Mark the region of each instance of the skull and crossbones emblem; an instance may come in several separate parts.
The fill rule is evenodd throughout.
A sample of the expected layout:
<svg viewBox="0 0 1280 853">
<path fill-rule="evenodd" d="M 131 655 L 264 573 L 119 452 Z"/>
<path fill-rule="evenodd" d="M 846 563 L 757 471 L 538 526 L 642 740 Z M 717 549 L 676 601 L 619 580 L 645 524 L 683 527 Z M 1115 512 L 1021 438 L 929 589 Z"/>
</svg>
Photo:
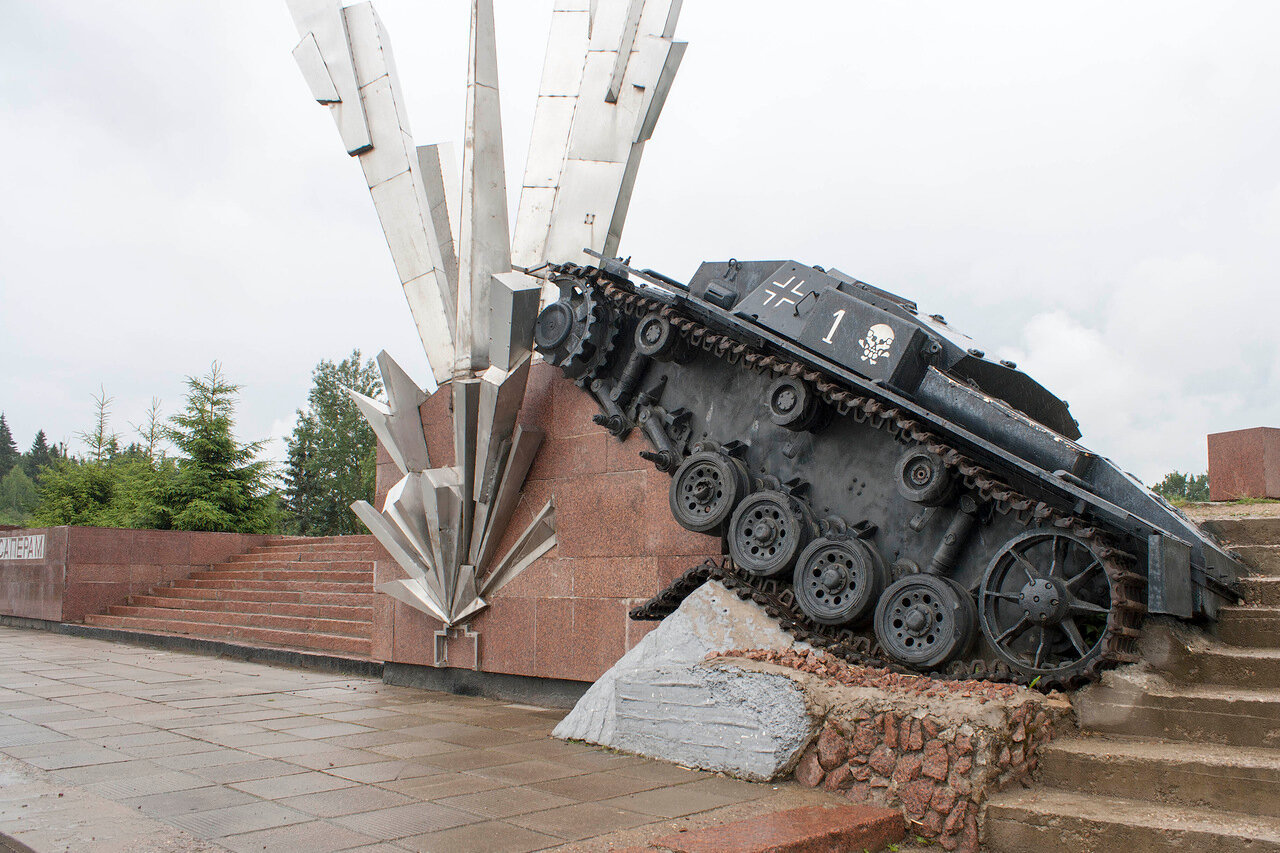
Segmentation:
<svg viewBox="0 0 1280 853">
<path fill-rule="evenodd" d="M 871 326 L 867 331 L 865 338 L 859 340 L 858 344 L 863 348 L 862 361 L 874 366 L 880 358 L 889 358 L 890 349 L 894 340 L 894 330 L 886 324 L 880 323 Z"/>
</svg>

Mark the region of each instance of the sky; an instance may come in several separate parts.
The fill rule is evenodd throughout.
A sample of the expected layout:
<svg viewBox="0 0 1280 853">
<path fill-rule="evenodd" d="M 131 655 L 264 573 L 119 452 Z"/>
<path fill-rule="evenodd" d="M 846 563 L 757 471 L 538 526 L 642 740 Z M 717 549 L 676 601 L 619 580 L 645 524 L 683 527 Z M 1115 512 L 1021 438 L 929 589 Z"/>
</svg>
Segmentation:
<svg viewBox="0 0 1280 853">
<path fill-rule="evenodd" d="M 790 259 L 837 268 L 914 300 L 977 339 L 989 356 L 1011 359 L 1069 403 L 1088 445 L 1151 484 L 1169 470 L 1205 471 L 1207 433 L 1280 424 L 1280 159 L 1280 4 L 1269 2 L 925 2 L 686 0 L 676 35 L 691 44 L 642 167 L 620 250 L 638 264 L 687 280 L 703 259 Z M 424 384 L 428 369 L 357 162 L 345 155 L 327 110 L 313 102 L 290 54 L 298 36 L 283 0 L 102 3 L 3 0 L 0 20 L 0 406 L 22 450 L 40 429 L 80 453 L 100 388 L 112 399 L 113 426 L 127 440 L 154 397 L 170 415 L 183 405 L 186 377 L 205 373 L 215 360 L 242 389 L 236 431 L 280 459 L 317 361 L 386 350 Z M 462 140 L 468 5 L 464 0 L 377 0 L 393 42 L 417 144 Z M 519 186 L 550 14 L 551 0 L 496 0 L 508 186 Z"/>
</svg>

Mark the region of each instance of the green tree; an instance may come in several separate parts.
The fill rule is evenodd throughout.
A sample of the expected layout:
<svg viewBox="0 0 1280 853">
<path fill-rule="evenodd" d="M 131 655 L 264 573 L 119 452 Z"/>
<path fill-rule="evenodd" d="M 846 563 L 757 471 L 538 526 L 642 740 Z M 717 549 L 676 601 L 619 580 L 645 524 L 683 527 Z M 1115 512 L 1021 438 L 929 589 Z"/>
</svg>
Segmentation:
<svg viewBox="0 0 1280 853">
<path fill-rule="evenodd" d="M 373 398 L 379 398 L 384 391 L 373 359 L 363 360 L 359 349 L 341 361 L 322 360 L 313 370 L 307 408 L 297 412 L 297 422 L 287 442 L 288 449 L 285 473 L 285 505 L 290 517 L 288 525 L 291 532 L 306 535 L 336 535 L 366 531 L 349 507 L 355 500 L 373 500 L 376 471 L 376 439 L 374 433 L 344 389 L 348 388 Z"/>
<path fill-rule="evenodd" d="M 100 388 L 100 393 L 93 397 L 95 405 L 95 424 L 93 429 L 76 433 L 77 437 L 88 446 L 90 458 L 93 462 L 100 464 L 106 461 L 118 451 L 119 435 L 109 429 L 110 406 L 114 399 L 107 396 L 104 389 Z"/>
<path fill-rule="evenodd" d="M 239 443 L 233 435 L 235 404 L 240 386 L 230 383 L 215 362 L 206 376 L 187 378 L 188 394 L 184 410 L 171 418 L 164 435 L 180 452 L 173 474 L 159 491 L 159 503 L 165 526 L 175 529 L 256 533 L 274 533 L 279 527 L 278 503 L 270 485 L 271 467 L 269 462 L 257 460 L 264 442 Z"/>
<path fill-rule="evenodd" d="M 101 393 L 94 397 L 95 411 L 93 429 L 76 434 L 88 445 L 89 455 L 84 459 L 69 457 L 64 446 L 45 447 L 50 463 L 39 467 L 38 498 L 34 511 L 34 522 L 43 525 L 73 525 L 134 528 L 167 527 L 167 517 L 158 501 L 162 487 L 173 475 L 173 465 L 154 467 L 136 444 L 122 452 L 118 448 L 118 437 L 110 428 L 110 398 Z M 34 458 L 44 439 L 41 431 L 28 457 Z"/>
<path fill-rule="evenodd" d="M 1209 483 L 1207 473 L 1195 475 L 1189 473 L 1181 473 L 1176 470 L 1165 475 L 1163 479 L 1152 487 L 1154 491 L 1173 503 L 1204 502 L 1209 501 Z"/>
<path fill-rule="evenodd" d="M 5 476 L 19 461 L 20 455 L 4 414 L 0 412 L 0 477 Z"/>
<path fill-rule="evenodd" d="M 23 457 L 22 464 L 24 472 L 33 483 L 39 484 L 42 469 L 52 465 L 56 458 L 56 447 L 50 448 L 46 435 L 42 429 L 37 432 L 30 449 Z"/>
<path fill-rule="evenodd" d="M 44 470 L 38 489 L 39 500 L 34 513 L 34 522 L 46 526 L 69 524 L 73 525 L 149 529 L 168 527 L 168 515 L 160 502 L 164 486 L 174 475 L 172 463 L 156 468 L 148 462 L 131 455 L 119 454 L 103 462 L 70 458 L 60 458 Z"/>
<path fill-rule="evenodd" d="M 34 483 L 29 479 L 21 466 L 15 465 L 0 481 L 0 524 L 9 524 L 27 527 L 31 522 L 31 514 L 38 504 L 38 494 Z"/>
</svg>

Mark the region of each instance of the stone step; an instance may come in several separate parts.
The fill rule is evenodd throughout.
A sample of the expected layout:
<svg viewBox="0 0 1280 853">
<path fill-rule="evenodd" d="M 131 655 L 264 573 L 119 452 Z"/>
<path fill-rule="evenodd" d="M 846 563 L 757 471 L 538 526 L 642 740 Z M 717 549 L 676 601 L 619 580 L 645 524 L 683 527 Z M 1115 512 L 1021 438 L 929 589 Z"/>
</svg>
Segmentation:
<svg viewBox="0 0 1280 853">
<path fill-rule="evenodd" d="M 1141 792 L 1144 799 L 1165 804 L 1203 807 L 1280 818 L 1280 751 L 1243 749 L 1238 747 L 1130 740 L 1114 740 L 1092 737 L 1050 742 L 1040 750 L 1041 783 L 1050 787 L 1109 797 L 1132 797 Z"/>
<path fill-rule="evenodd" d="M 221 571 L 227 570 L 236 571 L 258 571 L 266 569 L 287 569 L 297 571 L 321 571 L 325 570 L 373 572 L 375 563 L 371 560 L 313 561 L 255 560 L 225 563 L 213 566 L 210 570 Z"/>
<path fill-rule="evenodd" d="M 653 840 L 646 849 L 681 853 L 815 853 L 819 851 L 895 850 L 906 832 L 903 817 L 898 810 L 862 805 L 829 805 L 803 807 L 754 815 L 743 819 L 700 828 L 680 829 L 679 833 Z"/>
<path fill-rule="evenodd" d="M 1139 738 L 1161 738 L 1176 741 L 1262 748 L 1280 748 L 1280 691 L 1210 685 L 1189 687 L 1165 686 L 1148 686 L 1140 690 L 1109 687 L 1099 684 L 1078 695 L 1075 705 L 1080 724 L 1085 731 Z"/>
<path fill-rule="evenodd" d="M 1280 517 L 1260 517 L 1256 518 L 1221 519 L 1205 522 L 1202 526 L 1214 535 L 1233 546 L 1274 545 L 1280 542 Z"/>
<path fill-rule="evenodd" d="M 1199 682 L 1206 684 L 1213 684 L 1250 689 L 1267 689 L 1280 690 L 1280 648 L 1244 648 L 1224 646 L 1195 653 L 1194 665 Z"/>
<path fill-rule="evenodd" d="M 320 593 L 308 588 L 304 589 L 290 588 L 259 590 L 207 588 L 190 586 L 178 587 L 165 585 L 154 587 L 148 593 L 151 597 L 193 599 L 217 601 L 263 603 L 301 603 L 317 605 L 367 607 L 372 605 L 373 594 L 372 590 L 356 593 Z"/>
<path fill-rule="evenodd" d="M 300 554 L 294 551 L 288 551 L 261 553 L 251 553 L 232 555 L 223 565 L 233 565 L 267 563 L 298 564 L 311 565 L 337 562 L 366 564 L 371 567 L 374 562 L 374 555 L 368 551 L 353 551 L 342 552 L 327 551 L 314 554 Z"/>
<path fill-rule="evenodd" d="M 142 618 L 95 614 L 86 617 L 86 624 L 106 628 L 181 635 L 251 644 L 303 649 L 364 657 L 368 657 L 371 651 L 371 642 L 369 638 L 288 631 L 235 625 L 224 625 L 168 619 Z"/>
<path fill-rule="evenodd" d="M 1280 849 L 1280 819 L 1223 812 L 1219 810 L 1090 795 L 1051 789 L 999 795 L 987 805 L 984 849 L 994 853 L 1028 853 L 1032 851 L 1054 851 L 1060 853 L 1166 853 L 1193 851 L 1197 853 L 1277 853 Z"/>
<path fill-rule="evenodd" d="M 332 582 L 310 582 L 302 584 L 297 581 L 264 580 L 212 579 L 188 579 L 175 581 L 173 587 L 178 589 L 193 588 L 236 590 L 275 590 L 338 593 L 365 593 L 372 592 L 372 583 L 370 579 L 362 583 Z"/>
<path fill-rule="evenodd" d="M 311 570 L 279 569 L 249 570 L 229 569 L 216 569 L 212 570 L 192 572 L 188 579 L 197 580 L 263 581 L 291 581 L 305 584 L 329 582 L 334 583 L 372 583 L 373 575 L 372 571 Z"/>
<path fill-rule="evenodd" d="M 1223 642 L 1237 646 L 1259 648 L 1280 648 L 1280 608 L 1254 607 L 1221 607 L 1217 631 L 1218 636 Z"/>
<path fill-rule="evenodd" d="M 371 534 L 348 534 L 344 535 L 311 537 L 307 536 L 277 536 L 268 540 L 267 547 L 274 546 L 303 545 L 373 545 L 376 540 Z"/>
<path fill-rule="evenodd" d="M 197 598 L 150 595 L 137 595 L 129 597 L 128 606 L 243 614 L 264 614 L 305 618 L 335 619 L 372 623 L 372 606 L 350 606 L 303 602 L 264 602 L 211 598 Z"/>
<path fill-rule="evenodd" d="M 189 623 L 196 623 L 235 627 L 239 626 L 305 633 L 316 633 L 342 636 L 371 637 L 371 622 L 367 620 L 345 620 L 252 613 L 207 611 L 203 610 L 177 610 L 170 608 L 123 605 L 109 607 L 108 615 L 141 619 L 178 620 Z"/>
<path fill-rule="evenodd" d="M 1258 575 L 1242 579 L 1248 603 L 1252 605 L 1267 607 L 1280 607 L 1280 575 L 1272 576 L 1264 576 Z"/>
<path fill-rule="evenodd" d="M 1233 548 L 1242 561 L 1253 568 L 1259 575 L 1274 576 L 1280 576 L 1280 545 L 1268 544 L 1265 545 L 1237 546 Z"/>
</svg>

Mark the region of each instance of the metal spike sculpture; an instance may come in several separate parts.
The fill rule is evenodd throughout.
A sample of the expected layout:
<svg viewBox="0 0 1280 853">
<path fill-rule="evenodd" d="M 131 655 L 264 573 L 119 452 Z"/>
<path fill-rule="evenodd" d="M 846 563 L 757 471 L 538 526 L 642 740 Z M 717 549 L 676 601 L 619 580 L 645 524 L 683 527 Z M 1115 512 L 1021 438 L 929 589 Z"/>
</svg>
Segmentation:
<svg viewBox="0 0 1280 853">
<path fill-rule="evenodd" d="M 384 351 L 378 358 L 388 403 L 349 391 L 402 473 L 380 512 L 363 500 L 351 507 L 408 575 L 377 588 L 453 627 L 487 607 L 487 599 L 556 544 L 554 505 L 544 507 L 505 554 L 497 554 L 543 434 L 517 425 L 532 356 L 532 335 L 544 283 L 521 270 L 586 259 L 584 249 L 615 254 L 645 142 L 650 138 L 686 46 L 672 40 L 682 0 L 556 0 L 513 241 L 508 225 L 493 0 L 472 0 L 460 202 L 449 145 L 414 146 L 388 36 L 370 2 L 344 7 L 341 0 L 287 0 L 302 39 L 292 52 L 316 101 L 330 108 L 346 151 L 360 162 L 436 384 L 450 386 L 454 424 L 454 465 L 431 468 L 419 408 L 428 396 Z"/>
</svg>

